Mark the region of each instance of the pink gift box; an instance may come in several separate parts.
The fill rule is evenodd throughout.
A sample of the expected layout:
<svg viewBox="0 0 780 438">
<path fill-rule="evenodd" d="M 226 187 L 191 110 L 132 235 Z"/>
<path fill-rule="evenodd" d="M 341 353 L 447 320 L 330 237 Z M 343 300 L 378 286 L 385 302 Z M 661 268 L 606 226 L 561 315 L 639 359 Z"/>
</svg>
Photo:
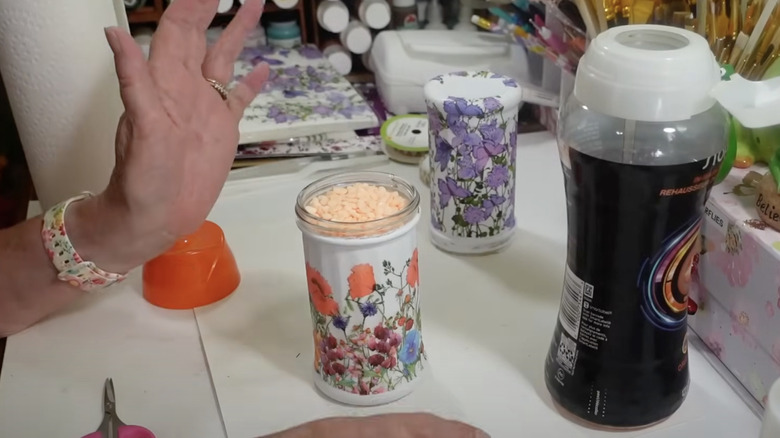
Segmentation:
<svg viewBox="0 0 780 438">
<path fill-rule="evenodd" d="M 755 166 L 750 169 L 733 169 L 725 180 L 713 188 L 705 209 L 705 216 L 702 228 L 702 252 L 692 271 L 693 282 L 689 297 L 699 306 L 696 314 L 689 317 L 689 325 L 728 369 L 760 404 L 764 407 L 768 389 L 780 376 L 780 232 L 772 229 L 759 219 L 755 207 L 756 196 L 755 189 L 742 183 L 745 176 L 751 170 L 764 174 L 768 171 L 765 167 Z"/>
</svg>

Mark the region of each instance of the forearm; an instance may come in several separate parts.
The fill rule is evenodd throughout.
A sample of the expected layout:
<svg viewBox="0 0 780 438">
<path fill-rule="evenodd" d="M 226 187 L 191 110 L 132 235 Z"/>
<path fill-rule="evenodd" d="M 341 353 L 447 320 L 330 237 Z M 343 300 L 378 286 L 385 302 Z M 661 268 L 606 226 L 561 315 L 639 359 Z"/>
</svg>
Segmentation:
<svg viewBox="0 0 780 438">
<path fill-rule="evenodd" d="M 80 289 L 58 279 L 58 273 L 48 256 L 41 238 L 42 217 L 36 217 L 8 229 L 0 230 L 0 337 L 16 333 L 28 327 L 86 294 Z M 66 211 L 65 226 L 73 247 L 83 259 L 95 262 L 101 268 L 110 272 L 124 273 L 141 264 L 164 249 L 167 243 L 137 235 L 117 209 L 109 207 L 100 196 L 72 203 Z"/>
<path fill-rule="evenodd" d="M 80 290 L 57 279 L 57 274 L 44 249 L 41 239 L 41 218 L 37 217 L 8 229 L 0 230 L 0 338 L 20 331 L 49 314 L 65 306 L 83 294 Z"/>
</svg>

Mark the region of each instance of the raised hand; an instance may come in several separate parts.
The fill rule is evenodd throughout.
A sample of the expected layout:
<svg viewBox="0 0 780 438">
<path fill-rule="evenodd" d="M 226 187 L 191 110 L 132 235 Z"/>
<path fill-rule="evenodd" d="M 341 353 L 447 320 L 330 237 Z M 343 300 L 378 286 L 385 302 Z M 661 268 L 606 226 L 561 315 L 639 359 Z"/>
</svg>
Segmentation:
<svg viewBox="0 0 780 438">
<path fill-rule="evenodd" d="M 123 240 L 121 258 L 103 263 L 106 269 L 128 269 L 165 250 L 175 239 L 195 231 L 205 219 L 216 201 L 232 164 L 239 136 L 238 124 L 246 107 L 262 88 L 268 76 L 268 65 L 260 64 L 223 97 L 207 79 L 226 85 L 232 79 L 234 62 L 242 49 L 245 38 L 258 24 L 264 4 L 263 0 L 247 0 L 216 43 L 208 49 L 204 33 L 214 17 L 219 0 L 177 0 L 167 8 L 153 37 L 148 62 L 130 35 L 120 28 L 107 28 L 106 36 L 113 52 L 125 111 L 119 122 L 116 145 L 116 166 L 107 190 L 98 198 L 104 225 L 123 230 L 118 232 Z"/>
</svg>

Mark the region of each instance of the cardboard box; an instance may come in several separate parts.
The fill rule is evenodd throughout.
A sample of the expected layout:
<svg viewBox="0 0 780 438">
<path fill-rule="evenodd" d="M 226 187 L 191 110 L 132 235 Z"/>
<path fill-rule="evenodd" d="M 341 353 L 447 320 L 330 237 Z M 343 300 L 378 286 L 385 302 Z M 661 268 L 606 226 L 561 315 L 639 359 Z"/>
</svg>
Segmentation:
<svg viewBox="0 0 780 438">
<path fill-rule="evenodd" d="M 689 325 L 761 405 L 765 405 L 767 392 L 771 384 L 780 377 L 780 232 L 774 230 L 759 219 L 755 205 L 757 196 L 755 189 L 743 183 L 743 179 L 751 170 L 763 174 L 767 172 L 766 167 L 755 166 L 750 169 L 733 169 L 725 180 L 713 188 L 705 209 L 705 216 L 702 227 L 702 252 L 693 267 L 690 297 L 699 307 L 694 315 L 689 317 Z"/>
</svg>

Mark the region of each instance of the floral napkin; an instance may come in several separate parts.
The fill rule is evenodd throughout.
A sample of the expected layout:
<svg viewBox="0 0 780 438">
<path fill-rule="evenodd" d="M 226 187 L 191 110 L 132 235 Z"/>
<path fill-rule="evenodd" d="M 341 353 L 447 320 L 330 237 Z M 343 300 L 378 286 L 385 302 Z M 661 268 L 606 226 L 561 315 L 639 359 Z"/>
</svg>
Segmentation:
<svg viewBox="0 0 780 438">
<path fill-rule="evenodd" d="M 238 80 L 260 62 L 267 62 L 271 69 L 271 75 L 264 91 L 260 93 L 248 107 L 240 124 L 240 144 L 252 143 L 333 132 L 351 131 L 375 127 L 380 124 L 373 110 L 344 76 L 338 74 L 314 45 L 304 45 L 294 49 L 288 49 L 265 46 L 246 47 L 235 64 L 235 79 Z"/>
<path fill-rule="evenodd" d="M 289 141 L 276 141 L 247 144 L 239 147 L 236 156 L 236 160 L 242 160 L 264 158 L 286 158 L 304 156 L 332 154 L 345 154 L 366 151 L 382 152 L 383 148 L 381 137 L 372 135 L 358 136 L 354 132 L 325 135 L 319 135 L 294 138 Z"/>
</svg>

